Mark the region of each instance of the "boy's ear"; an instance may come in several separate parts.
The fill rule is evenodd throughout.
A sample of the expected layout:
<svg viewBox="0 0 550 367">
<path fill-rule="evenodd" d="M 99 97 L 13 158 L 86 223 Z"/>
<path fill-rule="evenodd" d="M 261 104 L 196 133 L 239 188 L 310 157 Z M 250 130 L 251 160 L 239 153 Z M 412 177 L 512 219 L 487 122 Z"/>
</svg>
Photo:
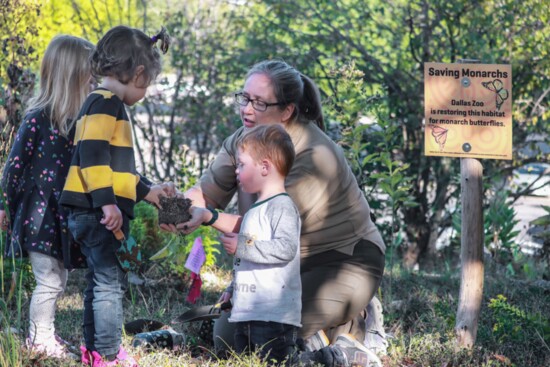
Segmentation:
<svg viewBox="0 0 550 367">
<path fill-rule="evenodd" d="M 272 166 L 271 162 L 269 160 L 265 159 L 261 161 L 262 169 L 262 173 L 261 171 L 262 176 L 266 176 L 270 170 Z"/>
</svg>

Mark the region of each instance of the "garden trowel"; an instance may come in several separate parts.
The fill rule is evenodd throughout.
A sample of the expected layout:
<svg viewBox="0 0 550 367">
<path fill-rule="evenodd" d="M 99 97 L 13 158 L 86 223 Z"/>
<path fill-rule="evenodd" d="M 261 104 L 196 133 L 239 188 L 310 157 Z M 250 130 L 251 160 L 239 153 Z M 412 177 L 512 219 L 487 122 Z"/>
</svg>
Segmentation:
<svg viewBox="0 0 550 367">
<path fill-rule="evenodd" d="M 121 230 L 117 230 L 114 234 L 117 240 L 122 243 L 116 251 L 117 258 L 122 268 L 127 272 L 129 271 L 136 272 L 138 271 L 142 263 L 142 258 L 140 249 L 138 245 L 132 236 L 130 236 L 126 239 L 124 234 Z"/>
<path fill-rule="evenodd" d="M 232 305 L 230 301 L 222 303 L 218 303 L 214 305 L 208 305 L 196 307 L 185 312 L 173 320 L 172 319 L 172 324 L 189 322 L 196 321 L 212 320 L 220 317 L 222 311 L 225 311 L 231 309 Z"/>
</svg>

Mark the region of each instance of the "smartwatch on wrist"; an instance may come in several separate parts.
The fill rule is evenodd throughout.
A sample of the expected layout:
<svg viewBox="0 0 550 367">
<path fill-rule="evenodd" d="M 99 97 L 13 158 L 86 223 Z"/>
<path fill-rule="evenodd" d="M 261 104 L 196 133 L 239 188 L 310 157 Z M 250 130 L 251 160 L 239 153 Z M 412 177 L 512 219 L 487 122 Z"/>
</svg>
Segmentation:
<svg viewBox="0 0 550 367">
<path fill-rule="evenodd" d="M 207 207 L 206 209 L 210 211 L 212 215 L 212 218 L 207 222 L 203 222 L 202 225 L 205 226 L 210 226 L 214 224 L 218 218 L 219 213 L 215 210 L 211 208 Z"/>
</svg>

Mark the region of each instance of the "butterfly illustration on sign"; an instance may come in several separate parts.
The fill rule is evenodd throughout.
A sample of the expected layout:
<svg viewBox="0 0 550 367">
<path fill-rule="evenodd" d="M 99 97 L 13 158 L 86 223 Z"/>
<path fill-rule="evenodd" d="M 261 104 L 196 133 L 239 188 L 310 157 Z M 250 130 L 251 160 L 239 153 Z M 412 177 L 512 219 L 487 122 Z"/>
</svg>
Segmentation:
<svg viewBox="0 0 550 367">
<path fill-rule="evenodd" d="M 448 129 L 435 125 L 429 126 L 432 130 L 432 134 L 437 144 L 438 142 L 439 146 L 440 151 L 442 151 L 445 145 L 447 137 Z"/>
<path fill-rule="evenodd" d="M 500 108 L 509 95 L 507 89 L 503 89 L 503 84 L 501 80 L 497 79 L 494 80 L 489 82 L 483 82 L 481 83 L 483 86 L 496 94 L 496 106 L 497 110 L 500 110 Z"/>
</svg>

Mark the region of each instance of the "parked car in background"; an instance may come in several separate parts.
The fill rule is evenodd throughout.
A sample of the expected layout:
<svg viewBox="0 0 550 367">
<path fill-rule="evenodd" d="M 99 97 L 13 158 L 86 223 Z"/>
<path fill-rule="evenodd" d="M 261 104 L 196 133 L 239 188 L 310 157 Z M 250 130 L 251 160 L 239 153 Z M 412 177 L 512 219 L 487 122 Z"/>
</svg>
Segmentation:
<svg viewBox="0 0 550 367">
<path fill-rule="evenodd" d="M 534 190 L 528 195 L 550 197 L 550 164 L 542 163 L 530 163 L 514 170 L 511 185 L 511 189 L 520 191 L 525 189 L 532 184 L 530 188 Z"/>
</svg>

